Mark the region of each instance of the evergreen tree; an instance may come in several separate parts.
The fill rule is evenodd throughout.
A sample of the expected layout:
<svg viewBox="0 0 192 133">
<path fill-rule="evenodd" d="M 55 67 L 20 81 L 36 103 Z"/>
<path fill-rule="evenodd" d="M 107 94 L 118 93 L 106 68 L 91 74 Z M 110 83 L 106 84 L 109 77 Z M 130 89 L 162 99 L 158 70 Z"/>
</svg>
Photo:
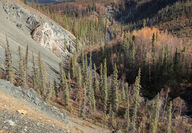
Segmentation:
<svg viewBox="0 0 192 133">
<path fill-rule="evenodd" d="M 15 75 L 13 67 L 11 54 L 10 49 L 9 43 L 7 38 L 6 39 L 7 48 L 6 46 L 5 50 L 5 71 L 6 79 L 12 83 L 14 83 L 15 79 Z"/>
<path fill-rule="evenodd" d="M 119 105 L 117 104 L 119 104 L 118 97 L 118 71 L 116 65 L 116 63 L 114 66 L 112 78 L 111 93 L 112 96 L 111 97 L 112 102 L 111 100 L 112 108 L 113 112 L 117 113 Z"/>
<path fill-rule="evenodd" d="M 75 76 L 75 55 L 74 55 L 71 60 L 70 70 L 72 78 L 76 77 Z"/>
<path fill-rule="evenodd" d="M 71 76 L 69 71 L 68 74 L 68 87 L 70 91 L 71 85 Z"/>
<path fill-rule="evenodd" d="M 44 63 L 43 63 L 40 52 L 38 54 L 38 60 L 39 74 L 39 79 L 38 77 L 39 84 L 40 92 L 43 97 L 45 97 L 47 92 L 46 87 L 46 75 Z"/>
<path fill-rule="evenodd" d="M 98 94 L 99 90 L 99 81 L 98 81 L 96 69 L 96 65 L 94 63 L 94 75 L 93 86 L 95 95 Z"/>
<path fill-rule="evenodd" d="M 134 85 L 134 105 L 133 110 L 132 123 L 132 127 L 134 131 L 136 131 L 136 127 L 135 124 L 136 126 L 137 114 L 139 103 L 139 94 L 141 86 L 140 83 L 141 74 L 141 70 L 139 68 L 138 75 L 136 78 Z"/>
<path fill-rule="evenodd" d="M 51 97 L 53 97 L 55 94 L 54 86 L 50 84 L 52 83 L 49 82 L 49 87 L 47 88 L 49 88 L 47 92 L 46 91 L 46 95 L 45 99 L 46 101 L 50 101 Z"/>
<path fill-rule="evenodd" d="M 94 112 L 96 109 L 95 100 L 95 96 L 93 86 L 92 79 L 93 81 L 92 70 L 90 65 L 89 67 L 89 76 L 88 89 L 88 97 L 90 97 L 90 98 L 92 109 Z"/>
<path fill-rule="evenodd" d="M 103 101 L 104 109 L 104 113 L 108 112 L 107 111 L 107 106 L 108 96 L 108 92 L 107 77 L 107 69 L 106 58 L 104 61 L 103 77 L 103 82 L 102 93 Z"/>
<path fill-rule="evenodd" d="M 169 110 L 168 114 L 169 112 L 168 116 L 169 114 L 168 118 L 168 122 L 167 133 L 171 133 L 172 131 L 171 132 L 172 122 L 172 102 L 170 102 Z"/>
<path fill-rule="evenodd" d="M 65 87 L 63 92 L 64 104 L 67 108 L 69 105 L 69 87 L 66 77 L 65 73 L 63 73 L 64 81 L 64 87 Z"/>
<path fill-rule="evenodd" d="M 83 87 L 82 86 L 82 78 L 81 67 L 79 65 L 78 70 L 78 79 L 77 80 L 79 88 Z"/>
<path fill-rule="evenodd" d="M 54 85 L 53 86 L 55 93 L 56 98 L 58 98 L 59 89 L 57 85 L 56 79 L 54 79 L 54 84 L 53 82 Z"/>
<path fill-rule="evenodd" d="M 117 125 L 117 121 L 116 123 L 115 114 L 117 112 L 114 112 L 112 111 L 111 117 L 112 121 L 111 119 L 113 129 L 115 129 L 116 131 Z"/>
<path fill-rule="evenodd" d="M 85 113 L 86 101 L 86 99 L 87 95 L 86 97 L 87 92 L 86 91 L 86 86 L 84 82 L 83 85 L 83 94 L 82 98 L 79 112 L 81 117 L 84 117 Z"/>
<path fill-rule="evenodd" d="M 129 132 L 130 122 L 130 115 L 129 111 L 130 107 L 129 101 L 129 97 L 127 97 L 127 106 L 125 115 L 126 123 L 126 131 Z M 127 95 L 128 95 L 128 94 L 127 93 Z"/>
<path fill-rule="evenodd" d="M 126 99 L 125 87 L 123 86 L 122 85 L 121 96 L 121 102 L 124 103 Z"/>
<path fill-rule="evenodd" d="M 18 50 L 19 60 L 18 75 L 18 84 L 23 88 L 27 87 L 26 86 L 26 81 L 25 78 L 26 80 L 25 75 L 25 71 L 23 67 L 24 67 L 23 61 L 23 57 L 21 52 L 21 48 L 19 45 Z"/>
<path fill-rule="evenodd" d="M 158 93 L 156 100 L 155 108 L 153 114 L 152 127 L 152 131 L 150 132 L 154 133 L 157 133 L 158 125 L 159 116 L 160 104 L 160 98 Z"/>
<path fill-rule="evenodd" d="M 29 46 L 27 44 L 26 50 L 24 64 L 24 69 L 25 77 L 24 75 L 26 82 L 26 88 L 27 86 L 27 81 L 28 83 L 27 76 L 28 64 L 28 60 L 29 56 L 28 58 L 29 52 Z"/>
<path fill-rule="evenodd" d="M 84 69 L 83 72 L 83 82 L 84 82 L 86 86 L 88 86 L 88 81 L 89 77 L 88 76 L 88 70 L 87 63 L 88 65 L 87 60 L 87 54 L 85 57 Z M 86 87 L 86 88 L 87 88 L 88 87 Z"/>
<path fill-rule="evenodd" d="M 130 51 L 129 50 L 130 58 L 131 58 L 130 60 L 131 60 L 131 65 L 133 67 L 135 62 L 135 53 L 137 52 L 135 51 L 135 44 L 134 41 L 133 41 L 134 39 L 133 39 L 130 41 Z M 134 38 L 134 37 L 133 37 Z"/>
<path fill-rule="evenodd" d="M 32 68 L 32 81 L 33 87 L 38 93 L 39 95 L 40 93 L 38 82 L 38 76 L 39 78 L 37 67 L 36 69 L 35 59 L 33 53 L 32 54 L 32 65 L 33 63 Z"/>
<path fill-rule="evenodd" d="M 59 79 L 60 81 L 59 86 L 59 90 L 62 90 L 63 91 L 65 87 L 64 77 L 65 75 L 65 71 L 63 71 L 63 67 L 62 63 L 63 62 L 59 63 L 60 72 L 59 76 L 60 75 Z"/>
<path fill-rule="evenodd" d="M 102 96 L 103 83 L 104 79 L 103 78 L 103 65 L 101 63 L 100 68 L 100 73 L 99 84 L 100 92 L 99 92 Z"/>
</svg>

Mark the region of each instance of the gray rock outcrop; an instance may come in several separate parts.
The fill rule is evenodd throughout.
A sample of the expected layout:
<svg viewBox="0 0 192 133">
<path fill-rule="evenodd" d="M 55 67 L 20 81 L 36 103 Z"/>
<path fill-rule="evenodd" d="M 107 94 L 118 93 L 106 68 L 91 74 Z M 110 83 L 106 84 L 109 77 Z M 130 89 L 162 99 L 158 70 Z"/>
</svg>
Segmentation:
<svg viewBox="0 0 192 133">
<path fill-rule="evenodd" d="M 75 52 L 76 48 L 76 43 L 75 39 L 76 39 L 71 33 L 67 31 L 57 24 L 45 16 L 31 10 L 28 10 L 21 6 L 14 3 L 10 3 L 8 2 L 2 6 L 4 10 L 10 17 L 9 19 L 14 23 L 15 23 L 16 27 L 21 30 L 28 33 L 31 37 L 31 38 L 37 42 L 43 47 L 48 49 L 53 52 L 56 56 L 60 58 L 65 62 L 72 53 Z"/>
<path fill-rule="evenodd" d="M 41 98 L 33 89 L 25 90 L 19 87 L 16 87 L 8 82 L 9 81 L 1 80 L 0 78 L 0 90 L 6 92 L 14 97 L 15 97 L 25 102 L 30 103 L 28 104 L 34 107 L 34 108 L 39 110 L 39 111 L 43 112 L 48 115 L 51 116 L 56 119 L 66 124 L 68 124 L 68 120 L 66 114 L 62 112 L 57 108 L 53 106 L 48 104 L 41 99 Z"/>
</svg>

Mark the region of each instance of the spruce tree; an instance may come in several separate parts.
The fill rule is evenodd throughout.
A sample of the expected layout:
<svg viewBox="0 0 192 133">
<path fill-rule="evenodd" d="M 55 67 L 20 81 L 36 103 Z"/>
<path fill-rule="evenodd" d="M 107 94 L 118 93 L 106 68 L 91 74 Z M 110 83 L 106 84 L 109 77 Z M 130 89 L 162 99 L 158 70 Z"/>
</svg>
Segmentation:
<svg viewBox="0 0 192 133">
<path fill-rule="evenodd" d="M 59 88 L 58 88 L 56 79 L 54 79 L 53 86 L 55 93 L 55 97 L 58 98 Z"/>
<path fill-rule="evenodd" d="M 103 77 L 103 82 L 102 93 L 103 101 L 104 109 L 104 113 L 108 112 L 107 111 L 107 106 L 108 96 L 108 92 L 107 77 L 107 69 L 106 58 L 104 61 Z"/>
<path fill-rule="evenodd" d="M 160 98 L 158 93 L 156 100 L 155 107 L 153 111 L 153 117 L 151 125 L 152 123 L 152 131 L 150 132 L 155 133 L 157 133 L 158 125 L 159 116 L 160 104 Z"/>
<path fill-rule="evenodd" d="M 64 86 L 63 90 L 64 88 L 63 95 L 64 100 L 64 104 L 67 108 L 69 105 L 69 87 L 66 77 L 65 73 L 63 73 L 64 81 Z"/>
<path fill-rule="evenodd" d="M 171 132 L 172 124 L 172 102 L 170 102 L 168 114 L 168 122 L 167 133 L 171 133 L 172 131 Z"/>
<path fill-rule="evenodd" d="M 111 98 L 112 102 L 111 100 L 112 108 L 113 112 L 117 113 L 119 105 L 117 104 L 119 104 L 118 97 L 118 71 L 116 65 L 116 63 L 114 66 L 112 78 L 111 93 Z"/>
<path fill-rule="evenodd" d="M 87 95 L 85 94 L 87 94 L 86 90 L 86 86 L 84 82 L 83 85 L 83 93 L 81 101 L 80 110 L 79 111 L 80 117 L 84 117 L 85 113 L 86 101 Z"/>
<path fill-rule="evenodd" d="M 103 78 L 103 65 L 101 63 L 100 68 L 100 72 L 99 85 L 99 90 L 100 88 L 99 92 L 102 96 L 103 83 L 104 79 Z"/>
<path fill-rule="evenodd" d="M 71 75 L 69 71 L 68 74 L 68 87 L 70 91 L 71 85 Z"/>
<path fill-rule="evenodd" d="M 88 86 L 88 78 L 89 80 L 88 75 L 88 70 L 87 63 L 88 65 L 87 60 L 87 54 L 85 57 L 84 69 L 83 72 L 83 82 L 84 82 L 86 86 Z M 87 88 L 88 87 L 86 87 L 86 88 Z"/>
<path fill-rule="evenodd" d="M 54 86 L 49 82 L 49 87 L 48 88 L 50 89 L 47 90 L 45 99 L 46 101 L 50 101 L 51 99 L 55 94 Z"/>
<path fill-rule="evenodd" d="M 62 63 L 63 62 L 59 63 L 60 72 L 59 77 L 60 75 L 59 79 L 60 81 L 59 86 L 59 90 L 62 90 L 63 91 L 65 87 L 64 77 L 65 75 L 65 71 L 63 71 L 63 67 Z"/>
<path fill-rule="evenodd" d="M 25 79 L 25 73 L 23 61 L 23 57 L 21 52 L 21 48 L 19 45 L 18 50 L 18 54 L 19 56 L 18 55 L 19 59 L 18 76 L 18 84 L 23 88 L 27 87 L 26 86 L 26 79 L 25 81 L 26 77 Z"/>
<path fill-rule="evenodd" d="M 126 99 L 126 95 L 125 88 L 126 87 L 122 86 L 121 93 L 121 102 L 124 103 Z"/>
<path fill-rule="evenodd" d="M 94 112 L 96 109 L 95 100 L 95 96 L 93 86 L 92 79 L 93 81 L 92 70 L 90 66 L 89 67 L 89 77 L 88 90 L 88 97 L 90 97 L 90 98 L 92 109 Z"/>
<path fill-rule="evenodd" d="M 99 90 L 99 81 L 98 81 L 96 69 L 96 65 L 94 63 L 94 75 L 93 86 L 95 95 L 98 94 Z"/>
<path fill-rule="evenodd" d="M 70 71 L 71 77 L 74 78 L 75 76 L 75 55 L 74 55 L 71 60 Z"/>
<path fill-rule="evenodd" d="M 5 71 L 6 79 L 12 83 L 14 83 L 15 79 L 15 77 L 12 61 L 12 56 L 11 55 L 9 43 L 7 38 L 6 39 L 7 48 L 6 46 L 5 50 Z"/>
<path fill-rule="evenodd" d="M 46 87 L 46 75 L 44 63 L 42 60 L 40 52 L 38 54 L 38 62 L 39 72 L 39 76 L 38 80 L 40 84 L 39 83 L 40 92 L 43 97 L 45 97 L 47 92 Z"/>
<path fill-rule="evenodd" d="M 129 97 L 127 97 L 127 101 L 125 102 L 127 102 L 127 106 L 125 115 L 126 123 L 126 131 L 129 132 L 130 122 L 130 115 L 129 111 L 130 107 L 129 101 Z M 127 93 L 127 95 L 128 95 L 128 94 Z"/>
<path fill-rule="evenodd" d="M 28 62 L 29 58 L 28 60 L 29 56 L 29 46 L 27 44 L 26 50 L 24 64 L 24 69 L 25 73 L 24 71 L 25 75 L 26 86 L 27 88 L 27 81 L 28 83 L 27 76 L 28 72 L 27 74 L 28 66 Z"/>
<path fill-rule="evenodd" d="M 133 110 L 132 123 L 132 127 L 135 132 L 136 130 L 136 126 L 137 114 L 139 103 L 139 94 L 141 86 L 140 83 L 141 74 L 141 70 L 139 68 L 138 75 L 136 78 L 134 85 L 134 105 Z"/>
<path fill-rule="evenodd" d="M 33 63 L 32 68 L 32 81 L 33 87 L 38 93 L 39 95 L 40 93 L 40 91 L 38 83 L 38 77 L 39 77 L 37 68 L 36 67 L 35 59 L 33 53 L 32 54 L 32 65 Z"/>
<path fill-rule="evenodd" d="M 81 88 L 82 86 L 82 78 L 81 67 L 79 65 L 78 70 L 78 79 L 77 77 L 78 87 Z"/>
</svg>

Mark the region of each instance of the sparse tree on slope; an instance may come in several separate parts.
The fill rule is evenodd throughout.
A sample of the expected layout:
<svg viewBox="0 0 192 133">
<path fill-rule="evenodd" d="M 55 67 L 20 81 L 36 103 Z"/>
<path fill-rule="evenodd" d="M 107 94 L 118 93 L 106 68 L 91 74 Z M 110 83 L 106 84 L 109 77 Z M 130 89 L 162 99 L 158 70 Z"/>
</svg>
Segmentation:
<svg viewBox="0 0 192 133">
<path fill-rule="evenodd" d="M 57 98 L 58 97 L 59 89 L 57 85 L 56 79 L 54 79 L 54 81 L 53 85 L 54 83 L 53 87 L 55 92 L 55 97 Z"/>
<path fill-rule="evenodd" d="M 5 49 L 5 71 L 6 79 L 12 83 L 14 83 L 15 79 L 15 76 L 13 67 L 11 54 L 10 49 L 9 43 L 7 37 L 6 39 L 7 47 Z"/>
<path fill-rule="evenodd" d="M 63 93 L 64 103 L 67 108 L 69 105 L 69 87 L 66 77 L 65 72 L 63 76 L 64 77 L 64 81 L 65 87 Z"/>
<path fill-rule="evenodd" d="M 38 54 L 38 59 L 39 73 L 39 81 L 40 85 L 39 83 L 40 92 L 43 97 L 45 97 L 47 91 L 46 88 L 46 75 L 44 63 L 43 63 L 40 52 Z"/>
<path fill-rule="evenodd" d="M 18 76 L 18 82 L 21 87 L 24 88 L 26 87 L 26 77 L 25 76 L 26 74 L 24 69 L 23 58 L 21 51 L 21 47 L 19 45 L 18 50 L 18 54 L 19 56 L 18 55 L 19 59 Z"/>
<path fill-rule="evenodd" d="M 27 76 L 28 72 L 27 74 L 28 67 L 28 63 L 29 53 L 29 46 L 27 44 L 26 50 L 24 64 L 24 69 L 25 73 L 24 71 L 25 75 L 26 85 L 27 88 L 27 81 L 28 83 Z"/>
<path fill-rule="evenodd" d="M 86 90 L 86 86 L 84 82 L 83 84 L 83 93 L 82 97 L 81 102 L 79 113 L 80 116 L 83 117 L 84 117 L 85 113 L 86 101 L 87 95 L 85 94 L 87 94 Z"/>
<path fill-rule="evenodd" d="M 37 68 L 36 67 L 35 59 L 33 53 L 32 54 L 32 65 L 33 63 L 32 68 L 32 81 L 33 87 L 38 93 L 39 94 L 40 94 L 40 90 L 38 84 L 38 77 L 39 77 Z"/>
</svg>

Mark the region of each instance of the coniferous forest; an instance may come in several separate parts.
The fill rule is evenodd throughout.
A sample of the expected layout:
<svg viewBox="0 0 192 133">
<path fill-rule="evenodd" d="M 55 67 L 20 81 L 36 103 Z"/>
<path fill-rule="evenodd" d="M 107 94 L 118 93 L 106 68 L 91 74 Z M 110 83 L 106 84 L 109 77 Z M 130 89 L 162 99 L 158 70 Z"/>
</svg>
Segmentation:
<svg viewBox="0 0 192 133">
<path fill-rule="evenodd" d="M 77 50 L 70 58 L 67 64 L 63 62 L 58 64 L 59 70 L 57 78 L 50 80 L 47 79 L 45 65 L 40 52 L 36 53 L 39 56 L 35 58 L 34 53 L 29 53 L 30 45 L 25 50 L 18 46 L 18 60 L 17 68 L 13 67 L 9 40 L 6 39 L 7 45 L 5 49 L 5 59 L 4 63 L 5 69 L 1 77 L 16 85 L 25 89 L 32 88 L 46 101 L 60 108 L 64 108 L 69 112 L 79 117 L 95 124 L 109 129 L 115 132 L 130 133 L 188 133 L 192 132 L 191 120 L 184 116 L 191 116 L 192 112 L 191 98 L 192 78 L 191 36 L 192 4 L 192 0 L 169 0 L 165 1 L 159 0 L 155 1 L 151 0 L 83 0 L 43 5 L 37 3 L 24 0 L 25 4 L 40 11 L 69 31 L 73 33 L 76 38 Z M 30 69 L 27 63 L 31 57 L 33 66 Z M 104 13 L 103 9 L 110 6 L 111 12 Z"/>
</svg>

